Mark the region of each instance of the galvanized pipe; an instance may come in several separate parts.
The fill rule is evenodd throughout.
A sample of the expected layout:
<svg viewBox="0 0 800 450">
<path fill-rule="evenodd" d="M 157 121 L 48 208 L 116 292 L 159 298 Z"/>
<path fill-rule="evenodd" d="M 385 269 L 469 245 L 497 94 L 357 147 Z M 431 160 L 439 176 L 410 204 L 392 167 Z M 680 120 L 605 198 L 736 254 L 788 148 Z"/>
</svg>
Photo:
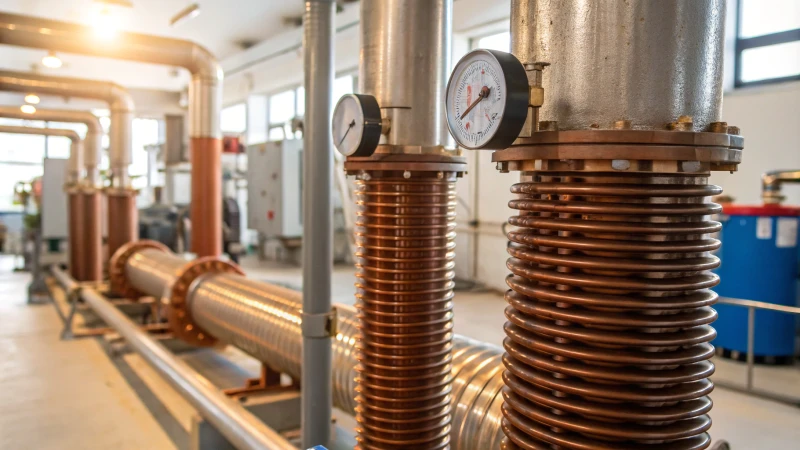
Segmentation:
<svg viewBox="0 0 800 450">
<path fill-rule="evenodd" d="M 551 65 L 544 70 L 543 85 L 546 99 L 541 111 L 541 120 L 558 122 L 559 129 L 613 128 L 614 121 L 630 120 L 634 129 L 653 128 L 660 129 L 682 115 L 692 116 L 696 131 L 702 131 L 711 123 L 719 120 L 721 114 L 725 0 L 696 1 L 692 0 L 660 1 L 638 0 L 618 2 L 576 0 L 555 2 L 531 0 L 512 0 L 511 9 L 512 53 L 524 64 L 548 61 Z"/>
<path fill-rule="evenodd" d="M 186 301 L 190 315 L 197 325 L 208 332 L 221 342 L 233 345 L 273 368 L 299 380 L 303 371 L 301 322 L 302 295 L 296 291 L 230 274 L 209 274 L 200 277 L 190 286 Z M 480 342 L 454 334 L 452 363 L 453 385 L 451 397 L 453 415 L 451 441 L 451 447 L 463 450 L 498 449 L 503 435 L 501 428 L 502 349 L 496 346 Z M 354 307 L 336 304 L 338 319 L 338 332 L 332 343 L 332 358 L 333 405 L 353 415 L 356 407 L 356 353 L 358 319 Z M 128 261 L 125 272 L 132 286 L 147 295 L 160 297 L 187 261 L 173 254 L 149 249 L 136 252 Z"/>
<path fill-rule="evenodd" d="M 305 149 L 303 157 L 303 260 L 303 320 L 313 322 L 315 317 L 330 314 L 332 309 L 331 299 L 333 259 L 333 216 L 332 201 L 333 151 L 330 130 L 330 120 L 332 113 L 332 90 L 334 75 L 334 18 L 336 6 L 334 0 L 307 0 L 305 4 L 303 41 L 305 76 Z M 330 431 L 332 400 L 331 369 L 331 337 L 305 326 L 303 330 L 302 358 L 304 370 L 301 375 L 302 407 L 302 447 L 309 448 L 318 445 L 327 445 L 330 440 Z"/>
<path fill-rule="evenodd" d="M 93 289 L 81 287 L 80 296 L 106 323 L 117 331 L 126 341 L 129 346 L 141 356 L 175 388 L 181 396 L 185 399 L 235 447 L 242 450 L 296 450 L 293 445 L 244 408 L 239 402 L 227 396 L 210 382 L 152 338 L 121 312 L 104 297 Z M 76 283 L 55 265 L 50 271 L 64 288 L 71 290 L 76 288 Z"/>
<path fill-rule="evenodd" d="M 362 0 L 361 5 L 361 55 L 359 79 L 359 93 L 372 95 L 376 97 L 384 115 L 392 122 L 386 143 L 391 145 L 433 147 L 445 145 L 449 139 L 443 108 L 444 91 L 449 74 L 452 28 L 452 0 Z"/>
<path fill-rule="evenodd" d="M 117 33 L 111 46 L 97 42 L 90 27 L 65 22 L 12 14 L 0 13 L 0 44 L 37 48 L 55 51 L 129 60 L 187 68 L 192 74 L 192 80 L 189 86 L 189 109 L 192 167 L 192 204 L 190 213 L 192 224 L 192 251 L 200 256 L 219 256 L 222 251 L 222 178 L 220 162 L 222 147 L 219 119 L 221 108 L 222 82 L 223 73 L 214 56 L 206 49 L 192 42 L 134 33 Z"/>
</svg>

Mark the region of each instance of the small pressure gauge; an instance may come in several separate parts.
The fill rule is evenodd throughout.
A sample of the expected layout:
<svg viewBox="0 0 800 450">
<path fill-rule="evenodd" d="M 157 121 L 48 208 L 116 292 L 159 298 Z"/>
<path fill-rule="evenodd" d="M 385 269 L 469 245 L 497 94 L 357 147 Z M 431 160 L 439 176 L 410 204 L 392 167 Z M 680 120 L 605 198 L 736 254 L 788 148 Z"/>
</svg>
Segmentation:
<svg viewBox="0 0 800 450">
<path fill-rule="evenodd" d="M 461 147 L 468 149 L 504 149 L 511 145 L 521 131 L 527 117 L 529 98 L 529 86 L 526 71 L 518 59 L 513 54 L 498 51 L 479 49 L 466 54 L 457 64 L 448 83 L 446 95 L 446 107 L 447 121 L 450 132 Z"/>
<path fill-rule="evenodd" d="M 381 117 L 381 112 L 376 98 L 370 95 L 348 94 L 340 99 L 334 109 L 332 124 L 332 133 L 334 144 L 339 152 L 346 156 L 370 156 L 378 146 L 382 132 Z"/>
</svg>

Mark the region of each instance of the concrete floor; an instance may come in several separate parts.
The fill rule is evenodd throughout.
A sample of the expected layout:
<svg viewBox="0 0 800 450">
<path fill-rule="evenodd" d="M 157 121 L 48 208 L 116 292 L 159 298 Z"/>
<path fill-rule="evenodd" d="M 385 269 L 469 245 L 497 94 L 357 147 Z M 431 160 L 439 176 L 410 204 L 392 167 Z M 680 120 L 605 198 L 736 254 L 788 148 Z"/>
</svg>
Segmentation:
<svg viewBox="0 0 800 450">
<path fill-rule="evenodd" d="M 59 341 L 61 322 L 52 305 L 27 306 L 24 293 L 30 275 L 11 273 L 10 260 L 0 258 L 0 362 L 0 449 L 138 449 L 169 450 L 184 447 L 171 428 L 186 428 L 194 410 L 175 395 L 162 396 L 162 411 L 156 410 L 129 385 L 120 367 L 128 367 L 137 373 L 149 390 L 164 392 L 170 388 L 135 355 L 124 356 L 124 365 L 112 363 L 98 340 Z M 734 450 L 786 450 L 800 448 L 800 409 L 719 388 L 712 395 L 714 402 L 712 436 L 728 440 Z M 456 296 L 456 333 L 497 344 L 502 341 L 505 303 L 501 294 L 489 291 L 459 291 Z M 800 397 L 800 368 L 758 367 L 755 386 Z M 270 263 L 259 263 L 249 259 L 242 263 L 251 278 L 299 287 L 301 282 L 300 268 Z M 333 297 L 335 302 L 353 305 L 353 268 L 337 267 L 334 273 Z M 716 379 L 744 382 L 744 365 L 718 359 Z M 258 369 L 253 360 L 235 352 L 225 357 L 240 362 L 245 369 L 241 376 Z M 209 363 L 197 358 L 189 363 L 201 369 Z M 166 424 L 163 418 L 168 411 L 176 423 Z"/>
</svg>

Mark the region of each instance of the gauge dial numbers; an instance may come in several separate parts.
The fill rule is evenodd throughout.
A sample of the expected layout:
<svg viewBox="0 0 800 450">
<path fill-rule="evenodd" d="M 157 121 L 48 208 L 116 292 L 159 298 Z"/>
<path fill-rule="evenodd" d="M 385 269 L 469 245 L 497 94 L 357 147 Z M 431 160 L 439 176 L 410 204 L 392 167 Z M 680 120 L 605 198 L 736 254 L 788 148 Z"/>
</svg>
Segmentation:
<svg viewBox="0 0 800 450">
<path fill-rule="evenodd" d="M 447 87 L 446 107 L 448 126 L 452 135 L 461 147 L 469 149 L 502 149 L 507 147 L 517 138 L 527 117 L 528 95 L 527 75 L 521 63 L 512 54 L 490 50 L 477 50 L 468 54 L 456 65 Z"/>
</svg>

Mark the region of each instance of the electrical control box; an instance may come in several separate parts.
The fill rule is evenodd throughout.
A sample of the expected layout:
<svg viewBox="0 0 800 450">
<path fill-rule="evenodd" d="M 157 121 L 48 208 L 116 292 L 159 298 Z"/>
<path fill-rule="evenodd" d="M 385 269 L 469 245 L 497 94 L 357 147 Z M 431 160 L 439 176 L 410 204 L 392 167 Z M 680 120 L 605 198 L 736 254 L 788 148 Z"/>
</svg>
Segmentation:
<svg viewBox="0 0 800 450">
<path fill-rule="evenodd" d="M 67 196 L 64 190 L 64 186 L 68 167 L 68 159 L 45 158 L 44 161 L 42 183 L 42 237 L 46 239 L 51 238 L 66 238 L 68 234 L 67 225 L 68 212 L 67 209 Z"/>
<path fill-rule="evenodd" d="M 263 143 L 247 146 L 248 167 L 247 171 L 248 193 L 248 228 L 259 232 L 268 238 L 286 238 L 301 237 L 303 232 L 302 213 L 302 176 L 303 140 L 286 140 L 282 141 Z"/>
</svg>

